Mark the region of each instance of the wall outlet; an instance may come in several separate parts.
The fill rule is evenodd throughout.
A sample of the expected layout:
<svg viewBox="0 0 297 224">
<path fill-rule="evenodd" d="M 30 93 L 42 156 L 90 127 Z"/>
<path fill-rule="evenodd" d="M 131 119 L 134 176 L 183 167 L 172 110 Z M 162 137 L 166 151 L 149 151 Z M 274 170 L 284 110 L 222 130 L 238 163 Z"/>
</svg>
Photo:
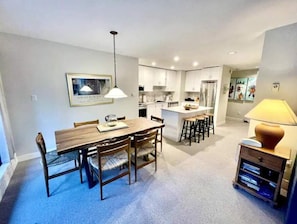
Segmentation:
<svg viewBox="0 0 297 224">
<path fill-rule="evenodd" d="M 37 101 L 37 95 L 31 95 L 31 101 Z"/>
</svg>

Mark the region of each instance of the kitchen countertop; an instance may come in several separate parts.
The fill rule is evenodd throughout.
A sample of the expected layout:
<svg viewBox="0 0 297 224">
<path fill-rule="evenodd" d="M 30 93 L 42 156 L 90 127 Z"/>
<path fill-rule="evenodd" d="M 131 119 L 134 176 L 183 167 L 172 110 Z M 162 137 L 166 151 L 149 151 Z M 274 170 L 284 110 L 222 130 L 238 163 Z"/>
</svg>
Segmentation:
<svg viewBox="0 0 297 224">
<path fill-rule="evenodd" d="M 163 110 L 179 113 L 186 114 L 190 114 L 190 113 L 202 111 L 209 110 L 213 109 L 213 107 L 206 107 L 200 106 L 196 109 L 184 110 L 186 109 L 182 106 L 178 106 L 176 107 L 162 108 L 162 110 Z"/>
<path fill-rule="evenodd" d="M 139 105 L 144 105 L 145 106 L 150 104 L 161 103 L 177 103 L 180 101 L 152 101 L 154 102 L 149 102 L 139 103 Z"/>
</svg>

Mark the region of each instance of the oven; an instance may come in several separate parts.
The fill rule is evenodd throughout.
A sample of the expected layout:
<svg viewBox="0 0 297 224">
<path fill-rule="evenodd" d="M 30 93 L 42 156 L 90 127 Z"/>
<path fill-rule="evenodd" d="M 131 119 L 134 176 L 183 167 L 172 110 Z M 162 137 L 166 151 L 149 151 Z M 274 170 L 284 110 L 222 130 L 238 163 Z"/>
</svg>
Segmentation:
<svg viewBox="0 0 297 224">
<path fill-rule="evenodd" d="M 139 117 L 147 117 L 147 106 L 143 104 L 139 104 Z"/>
</svg>

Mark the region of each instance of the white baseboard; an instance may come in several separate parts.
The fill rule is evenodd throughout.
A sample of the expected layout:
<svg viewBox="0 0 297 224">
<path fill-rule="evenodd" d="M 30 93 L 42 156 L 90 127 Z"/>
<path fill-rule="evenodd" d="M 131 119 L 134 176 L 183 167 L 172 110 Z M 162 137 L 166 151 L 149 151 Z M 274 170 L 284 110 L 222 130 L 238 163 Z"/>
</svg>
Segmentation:
<svg viewBox="0 0 297 224">
<path fill-rule="evenodd" d="M 240 121 L 245 122 L 245 119 L 241 118 L 231 117 L 226 117 L 226 119 L 236 121 Z"/>
<path fill-rule="evenodd" d="M 5 163 L 1 165 L 0 170 L 0 201 L 1 201 L 4 194 L 6 190 L 14 172 L 17 165 L 18 161 L 17 159 L 12 159 L 9 163 Z"/>
<path fill-rule="evenodd" d="M 40 157 L 40 153 L 38 152 L 33 152 L 35 153 L 30 153 L 19 156 L 17 156 L 18 161 L 20 162 L 32 159 L 38 158 Z"/>
</svg>

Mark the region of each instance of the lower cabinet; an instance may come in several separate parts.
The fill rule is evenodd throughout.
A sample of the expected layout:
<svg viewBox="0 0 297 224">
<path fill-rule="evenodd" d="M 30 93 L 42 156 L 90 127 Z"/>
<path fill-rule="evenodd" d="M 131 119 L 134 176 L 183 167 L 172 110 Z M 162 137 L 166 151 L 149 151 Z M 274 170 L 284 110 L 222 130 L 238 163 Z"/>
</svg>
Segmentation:
<svg viewBox="0 0 297 224">
<path fill-rule="evenodd" d="M 147 105 L 147 118 L 150 119 L 151 117 L 151 115 L 158 117 L 161 117 L 161 110 L 162 108 L 166 108 L 168 107 L 168 103 L 166 102 L 158 102 L 156 103 L 152 103 Z"/>
<path fill-rule="evenodd" d="M 273 150 L 269 149 L 259 148 L 251 146 L 240 144 L 240 150 L 237 169 L 235 178 L 233 182 L 233 187 L 243 189 L 255 196 L 271 203 L 271 205 L 276 206 L 278 205 L 279 198 L 282 179 L 286 164 L 286 162 L 290 157 L 290 149 L 286 148 L 281 148 Z"/>
</svg>

